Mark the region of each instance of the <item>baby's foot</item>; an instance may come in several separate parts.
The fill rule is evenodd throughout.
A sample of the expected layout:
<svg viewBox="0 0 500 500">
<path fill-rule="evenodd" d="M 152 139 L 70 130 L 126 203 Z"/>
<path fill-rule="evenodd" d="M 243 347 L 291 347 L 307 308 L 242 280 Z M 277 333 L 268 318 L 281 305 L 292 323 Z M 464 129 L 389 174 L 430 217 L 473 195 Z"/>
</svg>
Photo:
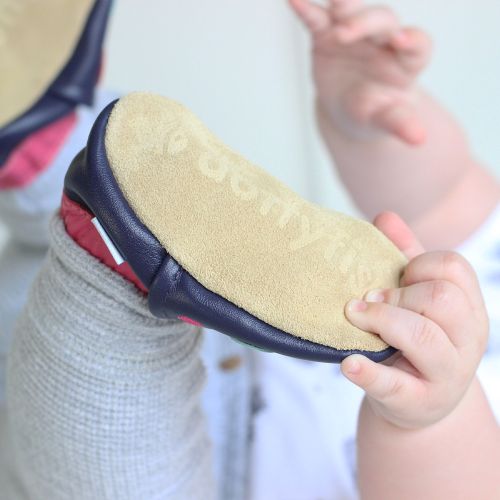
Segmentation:
<svg viewBox="0 0 500 500">
<path fill-rule="evenodd" d="M 178 103 L 151 94 L 135 93 L 109 105 L 96 121 L 86 148 L 74 160 L 66 177 L 62 213 L 68 231 L 81 245 L 133 282 L 147 294 L 151 311 L 158 317 L 179 318 L 218 330 L 253 346 L 300 358 L 337 363 L 354 352 L 360 352 L 375 360 L 385 359 L 394 352 L 378 336 L 356 329 L 344 317 L 344 306 L 350 299 L 363 296 L 369 289 L 397 287 L 405 259 L 392 243 L 369 223 L 327 210 L 306 201 L 261 169 L 253 165 L 221 143 L 195 116 Z"/>
<path fill-rule="evenodd" d="M 78 0 L 31 2 L 24 0 L 9 0 L 0 7 L 0 58 L 2 62 L 0 84 L 0 173 L 5 169 L 13 170 L 12 161 L 8 161 L 12 153 L 24 147 L 33 149 L 33 143 L 44 145 L 48 136 L 54 137 L 53 125 L 59 122 L 59 127 L 68 127 L 68 118 L 79 104 L 91 105 L 101 65 L 102 44 L 112 0 Z M 20 168 L 23 174 L 10 172 L 9 176 L 27 182 L 26 166 Z M 36 166 L 45 165 L 49 162 L 37 159 Z"/>
</svg>

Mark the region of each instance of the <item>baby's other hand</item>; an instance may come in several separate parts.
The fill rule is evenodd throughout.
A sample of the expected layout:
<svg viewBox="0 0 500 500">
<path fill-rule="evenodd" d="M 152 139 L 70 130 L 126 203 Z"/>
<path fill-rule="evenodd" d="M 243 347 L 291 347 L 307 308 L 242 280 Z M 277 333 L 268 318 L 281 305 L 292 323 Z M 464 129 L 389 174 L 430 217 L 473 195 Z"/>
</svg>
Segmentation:
<svg viewBox="0 0 500 500">
<path fill-rule="evenodd" d="M 362 0 L 329 0 L 325 7 L 316 4 L 309 0 L 289 0 L 292 7 L 310 31 L 313 39 L 313 65 L 320 119 L 324 119 L 337 131 L 351 138 L 360 139 L 370 139 L 383 133 L 392 135 L 409 144 L 418 145 L 425 141 L 426 132 L 417 112 L 415 101 L 418 95 L 414 86 L 415 80 L 428 63 L 431 53 L 431 43 L 429 38 L 421 29 L 402 27 L 396 15 L 390 8 L 382 6 L 366 6 Z"/>
<path fill-rule="evenodd" d="M 477 278 L 469 263 L 457 253 L 446 251 L 425 253 L 406 225 L 394 214 L 386 213 L 376 218 L 375 225 L 391 239 L 410 259 L 401 279 L 400 288 L 373 291 L 364 296 L 364 301 L 351 301 L 346 308 L 346 316 L 355 326 L 378 335 L 400 351 L 384 364 L 378 364 L 361 355 L 352 355 L 342 362 L 342 371 L 351 381 L 365 390 L 367 401 L 376 415 L 401 428 L 412 429 L 427 427 L 443 419 L 452 412 L 464 396 L 475 375 L 479 363 L 486 349 L 489 327 L 487 314 Z"/>
</svg>

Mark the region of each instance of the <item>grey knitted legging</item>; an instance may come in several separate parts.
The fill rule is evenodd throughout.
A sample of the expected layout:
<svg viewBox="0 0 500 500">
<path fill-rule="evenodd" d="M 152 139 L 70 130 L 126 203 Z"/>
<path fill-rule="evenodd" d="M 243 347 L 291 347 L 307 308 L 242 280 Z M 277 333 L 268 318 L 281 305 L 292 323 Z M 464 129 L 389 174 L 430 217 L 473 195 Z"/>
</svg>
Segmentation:
<svg viewBox="0 0 500 500">
<path fill-rule="evenodd" d="M 27 306 L 19 318 L 9 359 L 7 377 L 8 427 L 10 443 L 2 443 L 3 460 L 10 464 L 0 481 L 0 498 L 10 500 L 102 500 L 208 499 L 214 496 L 211 451 L 199 402 L 205 374 L 199 356 L 200 332 L 195 327 L 172 321 L 155 319 L 148 311 L 146 301 L 133 286 L 92 258 L 69 239 L 59 218 L 55 217 L 51 224 L 51 249 L 31 291 Z"/>
</svg>

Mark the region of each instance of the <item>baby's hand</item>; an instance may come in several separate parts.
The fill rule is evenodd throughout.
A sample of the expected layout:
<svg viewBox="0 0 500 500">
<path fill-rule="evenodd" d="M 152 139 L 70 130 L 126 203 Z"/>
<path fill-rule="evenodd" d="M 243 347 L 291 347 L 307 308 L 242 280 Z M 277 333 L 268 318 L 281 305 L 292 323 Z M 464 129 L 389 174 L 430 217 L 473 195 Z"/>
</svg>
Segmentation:
<svg viewBox="0 0 500 500">
<path fill-rule="evenodd" d="M 414 104 L 417 94 L 414 88 L 414 82 L 427 63 L 431 53 L 431 44 L 427 35 L 419 29 L 403 28 L 394 12 L 389 7 L 367 6 L 360 0 L 329 0 L 329 7 L 322 7 L 308 0 L 289 0 L 292 6 L 311 32 L 313 38 L 314 70 L 318 101 L 318 112 L 340 133 L 356 139 L 370 139 L 381 133 L 388 133 L 409 144 L 421 144 L 425 139 L 425 131 Z"/>
<path fill-rule="evenodd" d="M 411 259 L 401 279 L 401 288 L 368 292 L 363 301 L 353 301 L 347 305 L 346 314 L 350 321 L 359 328 L 378 334 L 389 344 L 400 350 L 386 365 L 374 363 L 362 355 L 349 356 L 342 364 L 342 371 L 350 380 L 366 391 L 367 401 L 376 415 L 401 428 L 414 429 L 428 426 L 439 421 L 452 412 L 464 396 L 473 378 L 486 347 L 488 335 L 488 319 L 479 285 L 475 273 L 466 260 L 456 253 L 444 251 L 424 253 L 411 232 L 397 216 L 387 213 L 379 217 L 375 224 Z"/>
</svg>

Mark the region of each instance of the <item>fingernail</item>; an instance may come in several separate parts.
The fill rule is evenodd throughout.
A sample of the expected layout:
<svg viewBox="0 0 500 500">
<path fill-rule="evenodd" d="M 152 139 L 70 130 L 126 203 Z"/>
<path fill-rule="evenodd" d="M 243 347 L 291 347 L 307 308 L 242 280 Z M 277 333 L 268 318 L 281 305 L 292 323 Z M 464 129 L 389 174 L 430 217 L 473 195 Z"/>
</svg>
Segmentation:
<svg viewBox="0 0 500 500">
<path fill-rule="evenodd" d="M 366 302 L 384 302 L 385 299 L 384 294 L 382 289 L 375 289 L 371 291 L 370 291 L 366 294 L 364 298 Z"/>
<path fill-rule="evenodd" d="M 368 306 L 366 302 L 361 300 L 355 299 L 353 299 L 348 302 L 347 308 L 349 312 L 361 312 L 366 310 Z"/>
</svg>

